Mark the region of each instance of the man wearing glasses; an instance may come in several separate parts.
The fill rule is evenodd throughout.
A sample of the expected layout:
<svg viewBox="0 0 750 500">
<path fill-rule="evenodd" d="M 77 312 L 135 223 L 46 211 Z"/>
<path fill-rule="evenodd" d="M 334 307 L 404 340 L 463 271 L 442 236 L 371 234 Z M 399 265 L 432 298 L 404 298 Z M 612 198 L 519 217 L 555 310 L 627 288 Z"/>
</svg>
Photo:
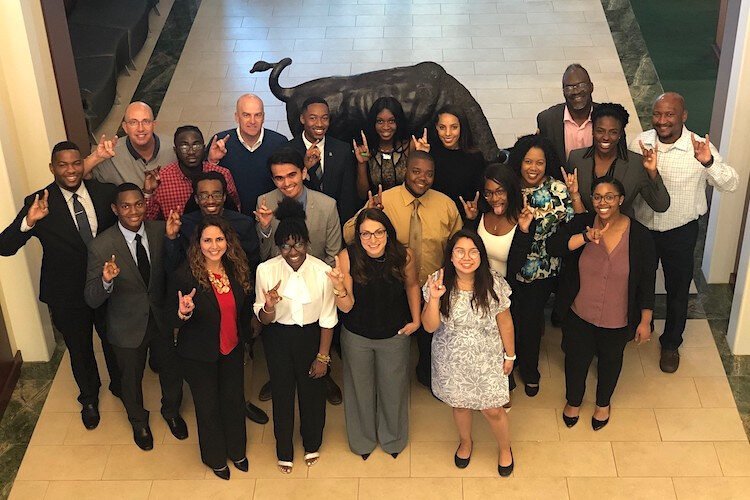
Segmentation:
<svg viewBox="0 0 750 500">
<path fill-rule="evenodd" d="M 537 116 L 538 133 L 547 138 L 553 143 L 559 159 L 562 163 L 566 163 L 570 151 L 591 146 L 593 142 L 593 135 L 591 117 L 591 112 L 596 104 L 592 100 L 593 84 L 586 69 L 579 64 L 571 64 L 564 72 L 562 80 L 562 86 L 565 102 L 551 107 L 541 112 Z M 561 174 L 558 164 L 547 168 L 548 174 L 560 180 Z"/>
<path fill-rule="evenodd" d="M 143 190 L 147 200 L 146 220 L 168 219 L 170 212 L 183 213 L 185 206 L 193 192 L 192 179 L 202 172 L 215 171 L 223 175 L 227 183 L 227 191 L 239 212 L 240 202 L 235 183 L 229 170 L 217 165 L 209 159 L 204 161 L 205 153 L 205 145 L 203 135 L 197 127 L 190 125 L 177 127 L 174 137 L 174 151 L 178 160 L 164 167 L 159 172 L 148 171 L 144 176 Z"/>
</svg>

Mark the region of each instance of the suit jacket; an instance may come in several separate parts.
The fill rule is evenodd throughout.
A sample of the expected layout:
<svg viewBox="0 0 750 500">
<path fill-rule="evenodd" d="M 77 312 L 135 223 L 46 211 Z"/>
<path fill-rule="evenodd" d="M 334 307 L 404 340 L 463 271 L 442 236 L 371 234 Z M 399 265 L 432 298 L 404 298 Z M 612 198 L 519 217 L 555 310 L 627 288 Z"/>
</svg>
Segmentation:
<svg viewBox="0 0 750 500">
<path fill-rule="evenodd" d="M 657 263 L 655 247 L 649 230 L 631 217 L 630 225 L 629 248 L 628 305 L 628 326 L 633 337 L 641 318 L 641 309 L 654 309 L 655 297 L 655 283 Z M 572 252 L 567 248 L 570 237 L 583 231 L 588 226 L 593 226 L 595 213 L 577 214 L 570 222 L 560 226 L 555 234 L 548 239 L 547 248 L 550 255 L 563 257 L 564 261 L 554 307 L 555 311 L 562 319 L 570 309 L 580 289 L 579 260 L 585 245 Z"/>
<path fill-rule="evenodd" d="M 43 189 L 25 198 L 23 207 L 14 220 L 0 235 L 0 255 L 7 256 L 14 255 L 33 236 L 38 237 L 43 249 L 40 282 L 39 300 L 53 307 L 87 307 L 83 294 L 86 276 L 87 258 L 87 248 L 81 238 L 60 187 L 53 182 L 45 188 L 49 191 L 48 205 L 49 211 L 47 216 L 37 222 L 29 232 L 21 232 L 21 224 L 34 200 L 35 195 L 43 196 Z M 96 214 L 98 226 L 97 232 L 101 233 L 114 224 L 117 220 L 111 209 L 111 204 L 115 198 L 116 186 L 92 180 L 84 180 L 85 185 L 90 195 Z"/>
<path fill-rule="evenodd" d="M 150 262 L 150 282 L 145 284 L 118 224 L 112 227 L 97 236 L 90 244 L 85 295 L 86 302 L 94 309 L 107 301 L 108 305 L 106 317 L 107 330 L 110 343 L 118 347 L 127 348 L 135 348 L 141 344 L 146 334 L 150 311 L 152 310 L 158 326 L 162 332 L 166 331 L 163 321 L 163 308 L 165 292 L 165 271 L 163 263 L 165 228 L 165 221 L 144 221 L 148 242 Z M 114 279 L 111 292 L 107 292 L 102 281 L 102 269 L 105 261 L 109 260 L 113 254 L 116 258 L 116 262 L 120 269 L 119 275 Z"/>
<path fill-rule="evenodd" d="M 325 141 L 324 151 L 320 152 L 325 156 L 323 177 L 320 183 L 311 172 L 309 181 L 305 181 L 305 185 L 315 190 L 325 194 L 336 200 L 340 221 L 347 221 L 360 207 L 362 202 L 358 198 L 356 188 L 356 162 L 350 145 L 327 134 Z M 304 156 L 307 150 L 301 135 L 289 141 L 288 145 L 299 152 Z"/>
<path fill-rule="evenodd" d="M 633 203 L 640 194 L 648 205 L 656 212 L 665 212 L 670 206 L 670 196 L 665 187 L 661 175 L 657 172 L 656 179 L 652 181 L 643 167 L 643 156 L 628 150 L 628 159 L 617 158 L 614 174 L 614 178 L 620 181 L 625 189 L 625 198 L 619 210 L 634 219 Z M 593 203 L 591 199 L 592 189 L 591 189 L 593 170 L 593 156 L 584 157 L 590 148 L 583 148 L 571 151 L 568 163 L 568 173 L 577 168 L 579 191 L 587 211 L 594 212 Z"/>
<path fill-rule="evenodd" d="M 310 238 L 309 253 L 331 266 L 335 263 L 334 258 L 340 251 L 342 247 L 342 239 L 341 226 L 335 200 L 320 192 L 308 188 L 307 192 L 306 223 Z M 279 250 L 274 241 L 275 231 L 279 220 L 273 219 L 270 234 L 267 238 L 257 225 L 258 234 L 260 241 L 260 251 L 261 261 L 265 261 L 279 254 Z M 266 197 L 266 207 L 274 212 L 283 195 L 280 190 L 276 189 L 261 196 L 259 200 Z"/>
<path fill-rule="evenodd" d="M 193 276 L 188 263 L 184 262 L 177 271 L 170 277 L 169 294 L 167 310 L 170 326 L 179 328 L 179 333 L 177 339 L 177 353 L 182 357 L 201 361 L 212 362 L 218 359 L 220 352 L 220 335 L 221 313 L 217 299 L 212 288 L 204 289 Z M 232 269 L 227 265 L 227 272 L 236 304 L 238 333 L 241 340 L 248 341 L 251 314 L 254 297 L 250 294 L 246 294 L 240 284 L 234 277 Z M 177 315 L 178 305 L 178 290 L 185 294 L 189 293 L 193 288 L 197 289 L 193 300 L 195 307 L 193 313 L 187 321 L 180 320 Z"/>
<path fill-rule="evenodd" d="M 537 115 L 537 126 L 539 134 L 550 140 L 554 146 L 560 162 L 560 166 L 566 164 L 567 158 L 565 151 L 565 139 L 563 118 L 566 104 L 562 103 L 551 106 Z M 547 174 L 562 181 L 561 173 L 558 165 L 550 169 L 548 164 Z M 599 103 L 592 103 L 595 108 Z"/>
</svg>

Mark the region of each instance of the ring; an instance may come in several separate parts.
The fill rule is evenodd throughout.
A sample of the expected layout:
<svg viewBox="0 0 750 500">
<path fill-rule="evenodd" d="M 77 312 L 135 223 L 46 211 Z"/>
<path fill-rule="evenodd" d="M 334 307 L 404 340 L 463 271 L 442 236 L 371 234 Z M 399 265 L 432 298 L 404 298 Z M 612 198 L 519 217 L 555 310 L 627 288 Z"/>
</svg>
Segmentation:
<svg viewBox="0 0 750 500">
<path fill-rule="evenodd" d="M 367 152 L 362 152 L 359 154 L 363 157 L 369 157 L 369 153 Z"/>
</svg>

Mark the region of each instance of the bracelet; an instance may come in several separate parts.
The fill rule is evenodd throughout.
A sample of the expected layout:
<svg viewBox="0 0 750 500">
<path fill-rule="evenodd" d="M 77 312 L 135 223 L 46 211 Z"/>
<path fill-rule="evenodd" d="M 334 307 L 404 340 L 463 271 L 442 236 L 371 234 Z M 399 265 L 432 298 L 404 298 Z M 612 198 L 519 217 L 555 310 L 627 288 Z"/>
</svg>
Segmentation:
<svg viewBox="0 0 750 500">
<path fill-rule="evenodd" d="M 327 365 L 330 365 L 331 359 L 330 355 L 325 355 L 317 352 L 316 357 L 316 361 L 318 361 Z"/>
<path fill-rule="evenodd" d="M 591 242 L 590 238 L 588 237 L 586 229 L 580 233 L 582 236 L 585 243 L 587 243 Z"/>
<path fill-rule="evenodd" d="M 509 356 L 508 357 L 507 353 L 504 353 L 503 356 L 504 360 L 515 361 L 517 357 L 517 355 Z"/>
<path fill-rule="evenodd" d="M 348 296 L 348 292 L 345 288 L 343 292 L 338 291 L 337 289 L 333 288 L 333 294 L 338 298 L 343 298 Z"/>
<path fill-rule="evenodd" d="M 188 320 L 192 317 L 193 311 L 192 311 L 188 314 L 185 315 L 181 313 L 178 311 L 177 315 L 180 320 L 186 321 Z"/>
<path fill-rule="evenodd" d="M 275 307 L 270 311 L 266 310 L 265 307 L 265 303 L 262 307 L 262 311 L 266 313 L 267 314 L 275 314 Z"/>
</svg>

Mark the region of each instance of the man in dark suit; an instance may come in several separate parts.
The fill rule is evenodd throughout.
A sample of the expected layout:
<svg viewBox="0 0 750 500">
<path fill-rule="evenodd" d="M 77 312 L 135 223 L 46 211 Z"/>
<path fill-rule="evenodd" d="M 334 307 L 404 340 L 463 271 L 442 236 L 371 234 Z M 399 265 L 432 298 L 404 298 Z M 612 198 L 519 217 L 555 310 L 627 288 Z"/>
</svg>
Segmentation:
<svg viewBox="0 0 750 500">
<path fill-rule="evenodd" d="M 566 163 L 570 151 L 591 146 L 593 142 L 593 135 L 591 117 L 591 111 L 596 104 L 592 101 L 593 84 L 586 69 L 579 64 L 571 64 L 564 72 L 562 82 L 563 95 L 565 99 L 565 103 L 555 105 L 541 112 L 537 116 L 538 133 L 550 140 L 555 147 L 560 165 L 547 165 L 547 174 L 561 180 L 561 172 L 559 167 Z"/>
<path fill-rule="evenodd" d="M 131 182 L 119 185 L 112 210 L 118 216 L 118 224 L 98 235 L 90 244 L 85 290 L 86 302 L 93 308 L 107 302 L 106 326 L 122 374 L 122 399 L 134 432 L 134 440 L 141 449 L 148 450 L 153 448 L 153 438 L 148 424 L 149 412 L 143 408 L 142 380 L 148 348 L 159 364 L 159 377 L 162 393 L 162 413 L 173 435 L 180 440 L 188 437 L 186 424 L 179 414 L 182 395 L 182 382 L 170 329 L 164 323 L 164 308 L 166 277 L 163 262 L 165 233 L 172 238 L 176 237 L 179 225 L 171 213 L 166 227 L 163 221 L 144 221 L 146 203 L 141 189 Z"/>
<path fill-rule="evenodd" d="M 304 165 L 307 170 L 307 179 L 304 184 L 312 189 L 323 193 L 336 200 L 340 221 L 346 221 L 359 209 L 362 202 L 357 198 L 356 183 L 356 162 L 350 145 L 326 134 L 330 123 L 329 108 L 327 102 L 322 97 L 310 97 L 304 101 L 300 118 L 303 128 L 303 133 L 292 140 L 287 144 L 304 156 Z"/>
<path fill-rule="evenodd" d="M 95 311 L 84 302 L 85 273 L 87 262 L 87 244 L 99 232 L 103 231 L 115 223 L 116 219 L 109 206 L 114 198 L 115 186 L 94 181 L 83 181 L 83 164 L 78 145 L 64 140 L 53 147 L 49 168 L 55 180 L 43 190 L 27 197 L 21 210 L 15 219 L 0 235 L 0 255 L 7 256 L 14 255 L 33 236 L 38 237 L 43 249 L 39 299 L 48 305 L 52 321 L 56 329 L 62 334 L 70 354 L 72 371 L 80 392 L 78 400 L 82 405 L 82 421 L 87 430 L 96 428 L 100 419 L 98 409 L 100 381 L 93 348 L 92 328 L 95 323 L 100 337 L 111 382 L 109 388 L 115 396 L 120 396 L 120 377 L 115 356 L 105 335 L 101 311 Z"/>
</svg>

